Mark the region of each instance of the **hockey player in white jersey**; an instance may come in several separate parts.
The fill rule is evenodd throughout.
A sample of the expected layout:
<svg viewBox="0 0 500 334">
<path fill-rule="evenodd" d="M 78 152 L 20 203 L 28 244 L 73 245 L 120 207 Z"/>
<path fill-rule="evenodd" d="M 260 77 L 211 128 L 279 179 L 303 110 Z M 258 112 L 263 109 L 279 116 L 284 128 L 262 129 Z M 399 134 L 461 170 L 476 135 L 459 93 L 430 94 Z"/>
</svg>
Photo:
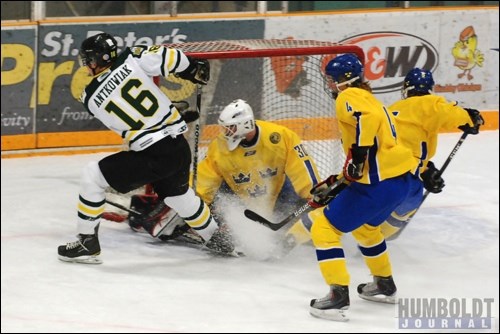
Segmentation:
<svg viewBox="0 0 500 334">
<path fill-rule="evenodd" d="M 172 74 L 197 84 L 206 84 L 211 76 L 208 60 L 190 58 L 180 50 L 158 45 L 126 48 L 119 55 L 116 40 L 108 33 L 101 33 L 83 40 L 79 57 L 81 65 L 86 67 L 93 78 L 82 94 L 81 100 L 88 112 L 128 142 L 130 150 L 119 152 L 87 165 L 83 171 L 80 187 L 77 220 L 77 240 L 58 247 L 59 259 L 66 262 L 102 263 L 98 256 L 101 250 L 97 233 L 101 217 L 105 207 L 105 189 L 111 187 L 123 194 L 149 183 L 161 199 L 178 213 L 206 242 L 206 247 L 218 253 L 233 254 L 234 247 L 224 226 L 219 227 L 206 204 L 189 186 L 189 172 L 191 160 L 190 148 L 183 134 L 187 129 L 187 125 L 174 105 L 153 81 L 153 77 L 161 75 L 165 77 Z M 155 236 L 163 229 L 160 223 L 147 227 L 148 232 Z"/>
</svg>

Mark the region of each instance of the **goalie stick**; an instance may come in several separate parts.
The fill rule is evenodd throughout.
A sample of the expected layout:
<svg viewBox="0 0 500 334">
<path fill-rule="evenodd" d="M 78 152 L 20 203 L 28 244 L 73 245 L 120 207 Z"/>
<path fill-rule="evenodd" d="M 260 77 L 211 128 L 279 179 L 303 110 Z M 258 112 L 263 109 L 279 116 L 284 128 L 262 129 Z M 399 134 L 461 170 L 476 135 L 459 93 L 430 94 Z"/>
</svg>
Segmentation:
<svg viewBox="0 0 500 334">
<path fill-rule="evenodd" d="M 278 223 L 273 223 L 257 213 L 251 210 L 247 209 L 244 212 L 245 216 L 250 219 L 255 221 L 269 228 L 274 231 L 276 231 L 282 228 L 286 225 L 295 220 L 302 215 L 317 208 L 313 207 L 308 202 L 295 210 L 294 209 L 293 213 Z M 342 176 L 332 184 L 326 189 L 323 191 L 326 193 L 331 191 L 345 181 L 345 178 Z"/>
<path fill-rule="evenodd" d="M 195 130 L 194 141 L 195 139 L 194 145 L 193 169 L 192 188 L 196 193 L 197 172 L 199 150 L 200 128 L 200 121 L 199 117 L 201 114 L 202 85 L 197 83 L 196 109 L 198 114 L 198 118 L 196 119 Z"/>
<path fill-rule="evenodd" d="M 439 171 L 439 176 L 441 176 L 450 163 L 461 146 L 469 133 L 464 132 L 456 144 L 443 165 Z M 403 231 L 408 225 L 416 214 L 429 194 L 430 192 L 426 190 L 420 203 L 413 214 L 403 223 L 401 228 L 394 234 L 387 238 L 387 240 L 394 240 L 398 238 Z"/>
</svg>

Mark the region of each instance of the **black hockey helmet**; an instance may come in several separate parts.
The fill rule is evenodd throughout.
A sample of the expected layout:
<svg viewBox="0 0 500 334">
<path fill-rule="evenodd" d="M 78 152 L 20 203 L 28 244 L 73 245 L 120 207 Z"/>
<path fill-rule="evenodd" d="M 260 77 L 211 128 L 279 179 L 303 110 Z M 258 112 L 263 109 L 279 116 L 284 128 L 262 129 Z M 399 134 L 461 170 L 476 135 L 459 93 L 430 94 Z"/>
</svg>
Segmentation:
<svg viewBox="0 0 500 334">
<path fill-rule="evenodd" d="M 105 67 L 112 63 L 117 57 L 117 43 L 113 36 L 109 34 L 105 33 L 101 33 L 90 37 L 84 40 L 81 45 L 79 56 L 80 62 L 82 66 L 88 66 L 94 63 L 101 67 Z"/>
</svg>

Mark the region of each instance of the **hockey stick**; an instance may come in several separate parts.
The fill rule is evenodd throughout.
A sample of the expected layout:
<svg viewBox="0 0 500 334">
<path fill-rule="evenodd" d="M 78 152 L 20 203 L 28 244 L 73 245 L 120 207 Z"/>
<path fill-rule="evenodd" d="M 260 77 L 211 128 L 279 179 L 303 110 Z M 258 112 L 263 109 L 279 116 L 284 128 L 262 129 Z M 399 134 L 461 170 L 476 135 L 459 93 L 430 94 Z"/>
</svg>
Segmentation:
<svg viewBox="0 0 500 334">
<path fill-rule="evenodd" d="M 461 146 L 469 133 L 464 132 L 454 147 L 441 168 L 438 173 L 438 177 L 442 175 Z M 430 192 L 426 190 L 420 203 L 413 214 L 403 223 L 401 228 L 394 234 L 387 238 L 387 240 L 394 240 L 398 238 L 403 231 L 408 225 L 420 208 L 428 196 Z"/>
<path fill-rule="evenodd" d="M 142 215 L 143 214 L 139 212 L 126 207 L 117 203 L 111 201 L 107 199 L 106 198 L 106 203 L 107 203 L 125 211 L 129 213 L 130 213 L 138 215 Z"/>
<path fill-rule="evenodd" d="M 111 221 L 119 223 L 121 223 L 128 219 L 128 215 L 117 213 L 118 212 L 104 211 L 101 218 Z M 110 204 L 116 207 L 129 213 L 131 213 L 141 215 L 141 213 L 125 207 L 117 203 L 115 203 L 106 199 L 106 203 Z"/>
<path fill-rule="evenodd" d="M 199 149 L 200 126 L 200 118 L 196 119 L 195 132 L 194 154 L 193 161 L 193 174 L 192 189 L 196 192 L 197 173 L 197 169 Z M 201 115 L 201 106 L 202 88 L 201 84 L 197 84 L 196 110 L 198 113 L 198 115 Z"/>
<path fill-rule="evenodd" d="M 175 215 L 171 217 L 168 221 L 162 221 L 166 216 L 162 217 L 161 223 L 155 223 L 151 225 L 151 230 L 148 230 L 148 227 L 143 224 L 142 227 L 148 231 L 154 238 L 161 234 L 162 231 L 167 228 L 169 224 L 177 215 L 174 211 Z M 125 221 L 128 217 L 121 215 L 116 213 L 104 212 L 102 218 L 116 222 L 121 222 Z M 131 214 L 139 215 L 138 219 L 142 216 L 146 216 L 148 215 L 135 210 L 127 208 L 117 203 L 110 201 L 106 199 L 106 203 L 110 204 Z"/>
<path fill-rule="evenodd" d="M 291 214 L 287 217 L 278 223 L 273 223 L 252 210 L 246 209 L 244 212 L 245 216 L 250 219 L 260 223 L 274 231 L 276 231 L 280 229 L 291 222 L 296 220 L 300 216 L 317 208 L 313 207 L 308 202 L 298 208 Z M 345 181 L 345 178 L 342 176 L 332 184 L 328 188 L 324 190 L 325 193 L 329 192 L 338 186 Z"/>
</svg>

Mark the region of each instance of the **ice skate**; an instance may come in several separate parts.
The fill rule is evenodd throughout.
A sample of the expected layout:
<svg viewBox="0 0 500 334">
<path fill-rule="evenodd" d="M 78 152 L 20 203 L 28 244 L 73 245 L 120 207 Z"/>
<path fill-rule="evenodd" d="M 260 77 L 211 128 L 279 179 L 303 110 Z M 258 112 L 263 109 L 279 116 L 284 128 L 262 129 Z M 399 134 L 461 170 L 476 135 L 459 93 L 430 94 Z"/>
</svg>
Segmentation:
<svg viewBox="0 0 500 334">
<path fill-rule="evenodd" d="M 312 299 L 310 303 L 310 314 L 315 317 L 335 321 L 348 321 L 347 312 L 350 304 L 348 286 L 335 285 L 331 285 L 329 294 L 323 298 L 319 299 Z"/>
<path fill-rule="evenodd" d="M 358 293 L 360 298 L 372 301 L 393 304 L 397 303 L 396 293 L 397 289 L 393 280 L 392 276 L 387 277 L 373 276 L 374 281 L 369 283 L 361 284 L 358 287 Z"/>
<path fill-rule="evenodd" d="M 58 256 L 59 260 L 66 262 L 70 262 L 90 264 L 101 264 L 102 260 L 98 256 L 101 250 L 97 234 L 78 234 L 78 240 L 74 242 L 67 243 L 66 245 L 62 245 L 58 247 Z"/>
</svg>

